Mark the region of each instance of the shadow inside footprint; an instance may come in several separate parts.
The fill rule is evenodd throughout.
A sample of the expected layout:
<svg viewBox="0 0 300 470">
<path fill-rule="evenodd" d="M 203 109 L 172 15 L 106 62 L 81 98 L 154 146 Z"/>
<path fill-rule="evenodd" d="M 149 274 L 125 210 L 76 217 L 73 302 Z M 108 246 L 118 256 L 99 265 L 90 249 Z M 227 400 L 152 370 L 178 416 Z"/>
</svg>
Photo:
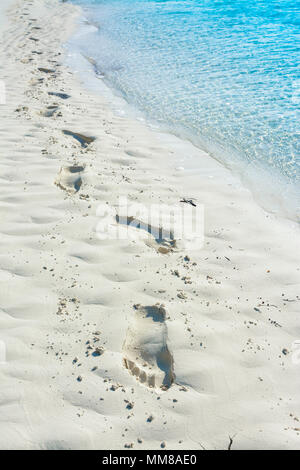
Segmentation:
<svg viewBox="0 0 300 470">
<path fill-rule="evenodd" d="M 55 73 L 55 70 L 53 69 L 49 69 L 41 67 L 37 69 L 40 70 L 38 71 L 49 74 Z"/>
<path fill-rule="evenodd" d="M 81 175 L 85 168 L 84 166 L 74 166 L 67 167 L 62 167 L 55 181 L 55 184 L 62 189 L 66 191 L 71 193 L 75 193 L 79 191 L 81 187 L 82 183 L 82 179 Z"/>
<path fill-rule="evenodd" d="M 86 147 L 90 144 L 95 141 L 95 137 L 88 136 L 82 135 L 84 134 L 77 133 L 67 130 L 63 130 L 62 132 L 66 135 L 71 136 L 75 139 L 80 143 L 82 147 Z"/>
<path fill-rule="evenodd" d="M 176 241 L 173 232 L 169 230 L 165 230 L 162 226 L 157 227 L 151 224 L 142 221 L 132 216 L 122 216 L 116 215 L 116 219 L 117 223 L 141 230 L 145 232 L 149 235 L 153 237 L 154 241 L 159 245 L 158 251 L 162 253 L 167 253 L 172 250 L 176 245 Z"/>
<path fill-rule="evenodd" d="M 159 308 L 155 305 L 156 306 L 145 306 L 144 309 L 146 318 L 153 318 L 151 319 L 155 322 L 159 322 L 163 323 L 165 321 L 166 317 L 166 313 L 164 309 L 165 308 Z"/>
<path fill-rule="evenodd" d="M 50 96 L 54 96 L 65 100 L 71 97 L 69 96 L 71 95 L 65 94 L 67 93 L 52 92 L 48 92 L 49 97 Z"/>
<path fill-rule="evenodd" d="M 135 305 L 135 313 L 127 332 L 126 338 L 123 347 L 123 363 L 127 370 L 142 383 L 150 387 L 166 390 L 171 386 L 175 379 L 173 361 L 173 357 L 168 348 L 167 341 L 166 311 L 163 305 L 145 306 Z"/>
<path fill-rule="evenodd" d="M 55 105 L 51 106 L 48 106 L 45 111 L 42 111 L 41 114 L 42 116 L 47 117 L 53 117 L 56 112 L 59 108 L 59 106 Z"/>
</svg>

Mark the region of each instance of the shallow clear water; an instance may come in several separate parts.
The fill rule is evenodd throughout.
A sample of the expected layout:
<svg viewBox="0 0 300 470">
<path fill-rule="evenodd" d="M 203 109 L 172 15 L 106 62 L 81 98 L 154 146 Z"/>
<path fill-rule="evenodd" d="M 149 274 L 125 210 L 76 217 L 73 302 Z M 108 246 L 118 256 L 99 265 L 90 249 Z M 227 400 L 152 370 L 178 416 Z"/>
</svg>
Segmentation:
<svg viewBox="0 0 300 470">
<path fill-rule="evenodd" d="M 282 192 L 289 186 L 296 198 L 300 179 L 299 130 L 300 79 L 299 58 L 300 3 L 288 0 L 74 0 L 84 8 L 86 17 L 95 27 L 73 40 L 82 53 L 94 58 L 99 69 L 107 81 L 120 91 L 125 98 L 155 120 L 163 123 L 211 153 L 228 166 L 236 168 L 245 176 L 258 172 L 265 172 L 277 181 L 281 178 Z"/>
</svg>

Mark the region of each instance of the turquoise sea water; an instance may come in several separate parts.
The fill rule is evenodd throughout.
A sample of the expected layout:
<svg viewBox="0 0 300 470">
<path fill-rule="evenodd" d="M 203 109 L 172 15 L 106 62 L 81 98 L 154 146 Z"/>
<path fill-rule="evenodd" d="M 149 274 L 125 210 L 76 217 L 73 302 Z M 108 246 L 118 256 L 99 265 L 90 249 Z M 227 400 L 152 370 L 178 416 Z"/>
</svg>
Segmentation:
<svg viewBox="0 0 300 470">
<path fill-rule="evenodd" d="M 300 30 L 300 2 L 288 0 L 73 0 L 84 8 L 84 14 L 93 27 L 73 39 L 73 45 L 83 54 L 95 59 L 99 71 L 107 82 L 121 93 L 127 101 L 140 109 L 150 118 L 192 141 L 228 166 L 237 169 L 243 177 L 265 174 L 269 184 L 285 196 L 297 199 L 300 193 L 299 118 L 300 94 L 299 42 Z"/>
</svg>

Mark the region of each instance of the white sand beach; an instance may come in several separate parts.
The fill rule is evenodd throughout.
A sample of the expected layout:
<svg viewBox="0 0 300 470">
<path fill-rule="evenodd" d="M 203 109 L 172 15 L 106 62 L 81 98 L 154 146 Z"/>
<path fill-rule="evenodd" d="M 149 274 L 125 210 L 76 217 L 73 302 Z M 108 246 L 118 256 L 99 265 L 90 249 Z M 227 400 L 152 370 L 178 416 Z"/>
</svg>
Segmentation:
<svg viewBox="0 0 300 470">
<path fill-rule="evenodd" d="M 8 22 L 0 40 L 0 79 L 6 84 L 6 104 L 0 104 L 1 157 L 0 162 L 0 347 L 0 449 L 285 449 L 300 449 L 300 362 L 295 341 L 300 340 L 300 238 L 297 224 L 264 211 L 236 176 L 212 158 L 189 143 L 150 128 L 145 122 L 115 113 L 108 97 L 85 87 L 79 74 L 67 65 L 64 44 L 75 30 L 81 9 L 57 0 L 9 1 Z M 154 239 L 149 244 L 141 239 L 102 239 L 97 232 L 101 207 L 116 208 L 120 195 L 132 204 L 177 206 L 204 205 L 205 235 L 203 246 L 164 245 Z"/>
</svg>

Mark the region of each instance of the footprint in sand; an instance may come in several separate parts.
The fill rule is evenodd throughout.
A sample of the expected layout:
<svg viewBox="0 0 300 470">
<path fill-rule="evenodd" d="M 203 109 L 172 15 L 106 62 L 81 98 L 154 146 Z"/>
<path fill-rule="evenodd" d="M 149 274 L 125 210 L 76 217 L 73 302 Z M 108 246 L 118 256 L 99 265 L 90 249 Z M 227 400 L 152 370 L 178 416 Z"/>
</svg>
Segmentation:
<svg viewBox="0 0 300 470">
<path fill-rule="evenodd" d="M 55 181 L 55 184 L 62 189 L 70 193 L 75 193 L 79 191 L 81 187 L 82 183 L 82 174 L 86 168 L 83 166 L 79 166 L 73 165 L 75 166 L 62 167 Z"/>
<path fill-rule="evenodd" d="M 45 117 L 53 117 L 57 111 L 58 111 L 59 107 L 58 105 L 50 105 L 52 106 L 47 106 L 46 110 L 42 111 L 40 114 Z"/>
<path fill-rule="evenodd" d="M 173 358 L 168 348 L 167 342 L 167 338 L 166 312 L 164 306 L 158 304 L 153 306 L 146 306 L 136 305 L 134 315 L 131 323 L 128 329 L 125 341 L 123 347 L 123 363 L 127 370 L 142 383 L 150 387 L 160 388 L 166 390 L 174 383 L 175 375 L 173 369 Z"/>
<path fill-rule="evenodd" d="M 49 97 L 50 96 L 54 96 L 60 98 L 64 100 L 69 99 L 71 96 L 65 93 L 55 92 L 48 92 Z"/>
<path fill-rule="evenodd" d="M 73 132 L 68 130 L 63 130 L 62 132 L 66 135 L 73 137 L 76 140 L 80 143 L 83 148 L 87 147 L 89 145 L 93 142 L 95 141 L 95 137 L 87 136 L 80 133 Z"/>
<path fill-rule="evenodd" d="M 51 74 L 55 73 L 55 70 L 54 69 L 50 69 L 41 67 L 37 69 L 39 70 L 39 71 L 47 74 Z"/>
</svg>

